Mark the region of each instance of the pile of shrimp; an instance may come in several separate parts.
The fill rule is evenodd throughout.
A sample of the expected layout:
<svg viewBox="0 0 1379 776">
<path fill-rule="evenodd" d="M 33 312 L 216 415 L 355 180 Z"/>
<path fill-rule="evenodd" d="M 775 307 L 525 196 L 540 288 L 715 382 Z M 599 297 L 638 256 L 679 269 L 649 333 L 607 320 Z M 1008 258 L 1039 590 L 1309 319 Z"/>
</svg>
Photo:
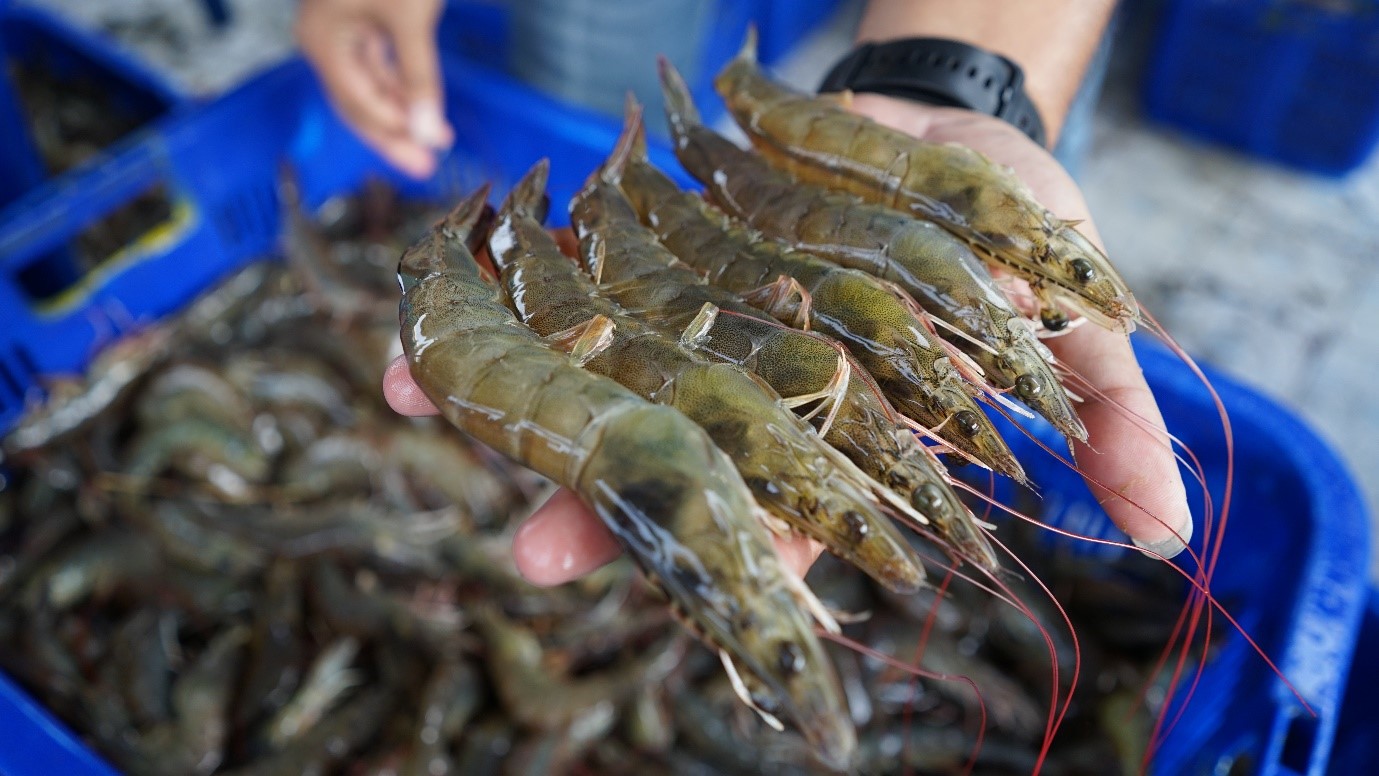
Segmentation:
<svg viewBox="0 0 1379 776">
<path fill-rule="evenodd" d="M 904 609 L 919 601 L 983 601 L 1029 625 L 1021 649 L 1045 652 L 1043 725 L 1015 724 L 1034 749 L 1000 766 L 1039 772 L 1048 766 L 1060 725 L 1079 716 L 1072 695 L 1083 679 L 1082 651 L 1072 620 L 1035 573 L 1028 544 L 1017 553 L 988 520 L 995 511 L 1038 522 L 982 492 L 979 478 L 954 476 L 958 464 L 1035 487 L 989 415 L 1043 419 L 1070 441 L 1090 441 L 1076 410 L 1082 393 L 1113 403 L 1054 357 L 1042 341 L 1079 325 L 1157 330 L 1101 251 L 1071 224 L 1052 215 L 1009 171 L 964 148 L 924 143 L 845 111 L 837 102 L 787 91 L 759 70 L 751 41 L 715 82 L 757 151 L 743 150 L 703 125 L 681 78 L 663 62 L 662 81 L 675 154 L 706 192 L 685 191 L 648 160 L 639 106 L 630 101 L 623 135 L 568 206 L 573 241 L 546 229 L 548 162 L 538 162 L 493 209 L 486 186 L 470 193 L 401 253 L 400 343 L 411 376 L 446 419 L 483 450 L 495 451 L 578 495 L 720 667 L 723 687 L 781 740 L 801 740 L 814 768 L 895 770 L 858 735 L 860 700 L 840 672 L 839 644 L 932 685 L 942 651 L 928 638 L 943 607 L 929 605 L 906 655 L 890 655 L 852 639 L 863 613 L 817 591 L 783 562 L 773 538 L 806 538 L 858 573 L 885 599 Z M 1209 593 L 1229 501 L 1204 504 L 1204 544 L 1192 572 L 1158 561 L 1184 581 L 1189 596 L 1131 706 L 1151 705 L 1160 716 L 1114 758 L 1144 769 L 1175 724 L 1173 694 L 1202 673 L 1217 616 L 1236 623 Z M 323 260 L 320 236 L 304 225 L 289 181 L 289 264 L 336 330 L 398 333 L 390 302 Z M 26 424 L 5 442 L 22 456 L 91 419 L 88 404 L 72 403 Z M 935 773 L 996 767 L 980 733 L 953 738 L 971 750 L 944 760 Z M 117 486 L 143 482 L 175 462 L 153 450 L 147 466 L 110 480 Z M 502 634 L 501 609 L 476 605 L 481 629 Z M 111 371 L 103 396 L 117 395 L 134 382 L 129 369 Z M 511 671 L 532 672 L 529 646 L 513 646 Z M 859 631 L 897 646 L 904 640 L 882 628 Z M 976 687 L 981 720 L 960 716 L 983 732 L 988 709 Z M 992 269 L 1025 282 L 1019 298 Z M 934 726 L 910 694 L 903 707 Z M 1200 481 L 1203 471 L 1187 450 L 1183 456 Z M 214 487 L 233 486 L 221 465 Z M 909 741 L 908 721 L 891 743 Z M 286 314 L 269 304 L 257 317 Z"/>
<path fill-rule="evenodd" d="M 837 617 L 776 561 L 769 534 L 808 537 L 897 596 L 933 587 L 926 567 L 944 569 L 1028 614 L 1004 580 L 1028 567 L 996 539 L 985 517 L 993 507 L 1025 517 L 988 499 L 980 520 L 962 499 L 981 505 L 981 492 L 949 474 L 951 464 L 972 464 L 1034 487 L 983 406 L 1008 419 L 1041 417 L 1070 441 L 1090 441 L 1076 410 L 1081 392 L 1118 406 L 1054 356 L 1042 340 L 1087 324 L 1125 335 L 1140 324 L 1176 346 L 1142 309 L 1102 251 L 1071 223 L 1046 210 L 1011 172 L 967 148 L 923 142 L 849 112 L 838 101 L 794 93 L 772 81 L 756 64 L 752 37 L 714 82 L 756 151 L 743 150 L 704 126 L 681 77 L 662 61 L 664 101 L 676 156 L 706 192 L 686 192 L 648 160 L 639 106 L 630 99 L 624 131 L 610 155 L 567 206 L 577 246 L 569 257 L 545 227 L 547 162 L 538 163 L 508 194 L 494 215 L 478 191 L 402 258 L 402 340 L 412 375 L 444 415 L 460 428 L 580 494 L 687 626 L 718 654 L 739 698 L 773 728 L 795 727 L 825 766 L 847 768 L 857 745 L 838 678 L 818 639 L 841 639 Z M 1217 550 L 1203 550 L 1192 573 L 1168 566 L 1186 580 L 1190 598 L 1162 656 L 1175 688 L 1205 666 L 1187 657 L 1218 614 L 1236 623 L 1209 593 Z M 1037 772 L 1072 701 L 1055 683 Z M 1230 489 L 1219 514 L 1205 495 L 1206 547 L 1220 547 Z M 1144 765 L 1177 721 L 1160 717 L 1145 748 Z M 1204 475 L 1189 451 L 1176 453 L 1202 482 Z M 705 457 L 684 469 L 688 450 Z M 1117 407 L 1144 429 L 1151 422 Z"/>
</svg>

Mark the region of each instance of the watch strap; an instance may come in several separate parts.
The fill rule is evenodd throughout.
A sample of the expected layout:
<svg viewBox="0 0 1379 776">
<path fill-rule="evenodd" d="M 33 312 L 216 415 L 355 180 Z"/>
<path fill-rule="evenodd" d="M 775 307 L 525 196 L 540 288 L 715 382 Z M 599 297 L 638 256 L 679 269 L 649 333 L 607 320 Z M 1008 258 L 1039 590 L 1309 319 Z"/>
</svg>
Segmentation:
<svg viewBox="0 0 1379 776">
<path fill-rule="evenodd" d="M 1037 110 L 1023 88 L 1023 70 L 1009 59 L 962 42 L 935 38 L 910 38 L 880 43 L 866 43 L 853 50 L 828 73 L 820 87 L 820 92 L 852 91 L 882 94 L 938 105 L 971 109 L 1000 118 L 1020 129 L 1042 147 L 1045 143 L 1045 130 Z"/>
</svg>

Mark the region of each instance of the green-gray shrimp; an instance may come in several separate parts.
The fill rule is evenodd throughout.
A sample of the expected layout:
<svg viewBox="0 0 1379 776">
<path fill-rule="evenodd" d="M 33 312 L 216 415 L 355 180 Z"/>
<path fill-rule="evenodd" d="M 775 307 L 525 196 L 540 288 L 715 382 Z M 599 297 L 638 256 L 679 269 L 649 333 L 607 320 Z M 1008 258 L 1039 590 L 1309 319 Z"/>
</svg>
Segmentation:
<svg viewBox="0 0 1379 776">
<path fill-rule="evenodd" d="M 1105 255 L 1070 222 L 1059 218 L 1040 204 L 1013 171 L 962 145 L 926 142 L 847 110 L 836 100 L 807 96 L 771 81 L 756 62 L 755 32 L 751 32 L 740 54 L 719 73 L 714 84 L 735 119 L 765 157 L 800 179 L 859 194 L 863 198 L 935 221 L 973 245 L 985 257 L 1028 281 L 1042 306 L 1041 319 L 1053 331 L 1068 325 L 1060 304 L 1112 330 L 1130 332 L 1140 314 L 1128 287 Z"/>
<path fill-rule="evenodd" d="M 599 279 L 600 288 L 629 313 L 713 359 L 736 364 L 755 373 L 802 412 L 808 409 L 823 438 L 873 477 L 903 496 L 971 561 L 993 570 L 999 565 L 987 539 L 952 488 L 943 465 L 898 422 L 897 414 L 863 370 L 835 340 L 784 326 L 725 289 L 712 285 L 648 234 L 646 240 L 617 247 L 609 243 L 595 255 L 581 254 L 591 275 Z M 612 181 L 645 191 L 660 191 L 663 199 L 679 194 L 676 184 L 648 163 L 639 107 L 632 107 L 626 129 L 602 174 Z M 622 219 L 621 228 L 633 233 L 640 228 L 633 206 L 620 192 L 607 192 L 603 203 L 610 219 Z"/>
<path fill-rule="evenodd" d="M 641 187 L 626 179 L 622 187 L 641 217 L 676 256 L 706 275 L 711 282 L 743 295 L 752 304 L 787 322 L 806 324 L 841 341 L 875 379 L 895 406 L 962 454 L 1022 482 L 1024 471 L 972 396 L 977 390 L 962 378 L 945 346 L 894 291 L 872 276 L 761 239 L 756 233 L 734 224 L 691 193 L 660 187 Z M 686 135 L 688 127 L 700 123 L 696 109 L 674 84 L 678 77 L 665 63 L 662 70 L 669 120 L 678 138 Z"/>
<path fill-rule="evenodd" d="M 615 706 L 644 686 L 659 684 L 680 662 L 684 651 L 672 640 L 664 639 L 635 658 L 611 669 L 572 678 L 551 670 L 544 658 L 542 646 L 535 634 L 504 616 L 496 606 L 483 604 L 473 608 L 475 620 L 489 650 L 488 659 L 495 688 L 505 707 L 517 722 L 539 729 L 555 729 L 567 726 L 587 714 L 600 713 L 613 715 Z"/>
<path fill-rule="evenodd" d="M 761 156 L 745 151 L 703 125 L 688 121 L 673 125 L 677 153 L 685 168 L 704 185 L 711 199 L 728 214 L 778 241 L 846 267 L 861 270 L 897 285 L 950 332 L 949 338 L 979 365 L 992 385 L 1008 390 L 1068 436 L 1085 442 L 1087 436 L 1068 395 L 1050 366 L 1048 352 L 993 279 L 986 267 L 967 244 L 934 223 L 840 193 L 796 181 L 769 166 Z M 680 83 L 668 77 L 666 88 L 678 97 L 677 105 L 689 104 L 689 94 L 679 92 Z"/>
<path fill-rule="evenodd" d="M 586 369 L 612 378 L 646 399 L 674 407 L 704 428 L 717 446 L 730 456 L 760 505 L 786 525 L 816 540 L 894 591 L 915 591 L 925 580 L 920 560 L 877 504 L 877 493 L 890 492 L 860 471 L 791 412 L 761 379 L 738 367 L 701 358 L 632 317 L 600 295 L 594 282 L 566 258 L 542 224 L 546 170 L 538 166 L 512 190 L 490 241 L 490 255 L 520 318 L 539 334 L 553 339 L 574 338 Z M 630 210 L 621 218 L 611 201 L 622 198 L 616 187 L 595 175 L 571 203 L 571 222 L 579 236 L 581 253 L 645 250 L 656 245 L 655 236 L 643 229 Z"/>
<path fill-rule="evenodd" d="M 702 430 L 673 408 L 651 404 L 614 382 L 577 367 L 567 355 L 547 347 L 503 305 L 498 288 L 484 278 L 466 241 L 475 236 L 486 192 L 480 191 L 462 202 L 440 225 L 406 252 L 400 263 L 402 341 L 411 375 L 448 420 L 467 433 L 578 493 L 688 622 L 738 667 L 766 684 L 786 717 L 799 727 L 824 761 L 841 767 L 849 761 L 856 740 L 834 672 L 800 603 L 804 593 L 773 550 L 750 494 L 730 462 Z"/>
<path fill-rule="evenodd" d="M 43 405 L 32 408 L 9 433 L 0 439 L 0 455 L 15 455 L 49 445 L 80 430 L 107 411 L 136 387 L 140 378 L 171 353 L 173 343 L 172 328 L 158 327 L 119 341 L 103 352 L 93 361 L 84 378 L 56 383 L 49 387 L 49 397 Z"/>
</svg>

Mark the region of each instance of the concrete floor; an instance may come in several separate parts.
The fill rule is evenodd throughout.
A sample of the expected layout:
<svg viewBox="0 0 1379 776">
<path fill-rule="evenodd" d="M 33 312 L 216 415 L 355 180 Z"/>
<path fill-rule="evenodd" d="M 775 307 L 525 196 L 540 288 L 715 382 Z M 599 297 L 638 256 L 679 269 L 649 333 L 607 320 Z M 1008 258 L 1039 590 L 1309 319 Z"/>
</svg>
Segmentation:
<svg viewBox="0 0 1379 776">
<path fill-rule="evenodd" d="M 1339 183 L 1287 171 L 1229 152 L 1206 147 L 1144 122 L 1138 111 L 1139 74 L 1146 51 L 1146 25 L 1132 18 L 1118 44 L 1106 88 L 1095 115 L 1089 152 L 1080 174 L 1084 189 L 1112 257 L 1140 299 L 1192 354 L 1293 407 L 1341 452 L 1364 490 L 1374 516 L 1379 508 L 1379 392 L 1371 385 L 1379 374 L 1373 362 L 1379 355 L 1379 238 L 1379 154 L 1366 168 Z M 291 5 L 265 0 L 236 0 L 237 26 L 218 33 L 207 30 L 197 4 L 178 0 L 141 0 L 110 4 L 76 0 L 44 0 L 48 4 L 133 42 L 142 54 L 198 92 L 217 92 L 290 49 Z M 810 88 L 850 44 L 855 5 L 805 41 L 781 69 L 786 79 Z"/>
</svg>

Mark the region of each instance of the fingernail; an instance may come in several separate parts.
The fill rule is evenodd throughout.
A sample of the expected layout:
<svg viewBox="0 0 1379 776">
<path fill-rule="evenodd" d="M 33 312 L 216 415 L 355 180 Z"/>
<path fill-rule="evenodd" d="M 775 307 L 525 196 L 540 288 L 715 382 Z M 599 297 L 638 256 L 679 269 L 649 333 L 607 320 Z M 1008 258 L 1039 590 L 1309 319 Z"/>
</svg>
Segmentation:
<svg viewBox="0 0 1379 776">
<path fill-rule="evenodd" d="M 1194 525 L 1190 518 L 1178 530 L 1178 534 L 1169 536 L 1157 542 L 1144 542 L 1139 539 L 1132 537 L 1132 541 L 1135 546 L 1167 559 L 1175 557 L 1184 551 L 1193 537 Z"/>
<path fill-rule="evenodd" d="M 409 113 L 409 132 L 413 140 L 419 144 L 431 149 L 442 149 L 446 147 L 449 133 L 444 120 L 436 103 L 431 101 L 419 101 L 412 103 Z"/>
</svg>

